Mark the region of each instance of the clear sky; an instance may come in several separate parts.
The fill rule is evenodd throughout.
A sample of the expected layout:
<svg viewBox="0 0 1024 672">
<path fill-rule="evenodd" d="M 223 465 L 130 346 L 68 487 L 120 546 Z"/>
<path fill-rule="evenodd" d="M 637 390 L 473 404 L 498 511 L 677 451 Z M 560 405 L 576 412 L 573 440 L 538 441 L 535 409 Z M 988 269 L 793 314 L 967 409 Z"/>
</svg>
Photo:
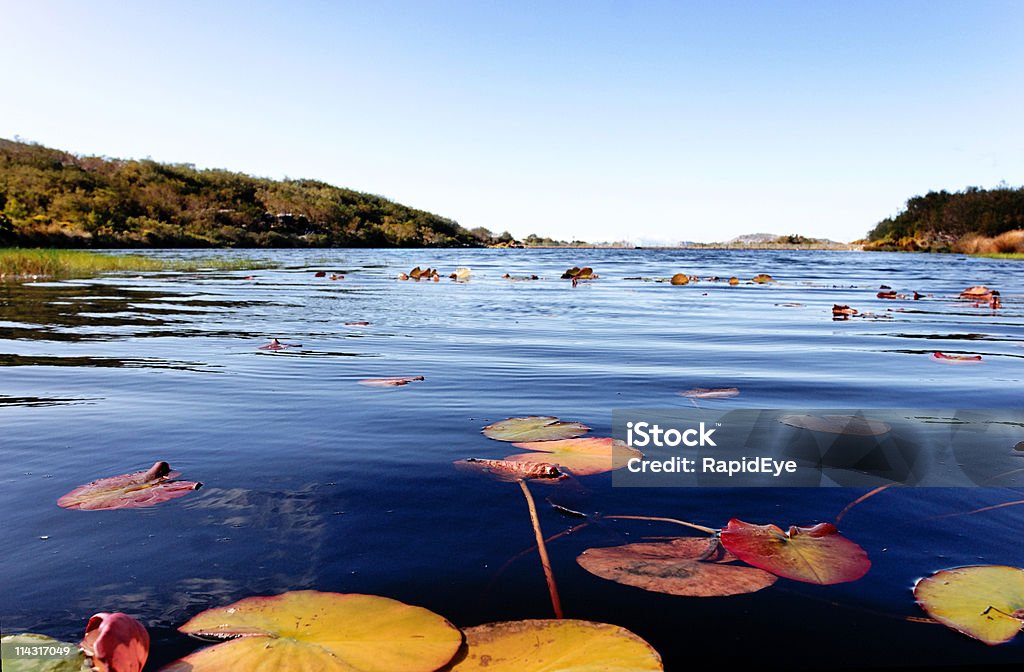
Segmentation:
<svg viewBox="0 0 1024 672">
<path fill-rule="evenodd" d="M 932 190 L 1024 184 L 1024 2 L 911 0 L 786 2 L 539 1 L 183 2 L 0 0 L 0 137 L 28 140 L 78 153 L 190 163 L 272 177 L 308 177 L 380 195 L 455 219 L 465 226 L 588 240 L 713 241 L 753 232 L 797 233 L 843 240 L 860 238 L 879 220 L 899 211 L 908 197 Z"/>
</svg>

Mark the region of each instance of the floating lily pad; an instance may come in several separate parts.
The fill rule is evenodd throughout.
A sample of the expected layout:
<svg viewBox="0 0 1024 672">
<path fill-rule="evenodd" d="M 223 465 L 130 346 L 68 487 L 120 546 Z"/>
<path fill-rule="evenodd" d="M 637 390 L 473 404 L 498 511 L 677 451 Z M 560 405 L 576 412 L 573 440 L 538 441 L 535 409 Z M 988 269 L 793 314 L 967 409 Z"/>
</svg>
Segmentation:
<svg viewBox="0 0 1024 672">
<path fill-rule="evenodd" d="M 950 355 L 939 352 L 935 352 L 931 357 L 932 360 L 947 364 L 953 364 L 966 365 L 982 363 L 983 359 L 981 355 Z"/>
<path fill-rule="evenodd" d="M 141 672 L 148 658 L 150 639 L 145 627 L 135 619 L 122 612 L 94 614 L 88 622 L 81 645 L 83 650 L 91 659 L 96 672 Z"/>
<path fill-rule="evenodd" d="M 444 618 L 427 610 L 384 597 L 356 594 L 341 594 L 308 590 L 285 593 L 277 596 L 245 598 L 227 607 L 211 609 L 196 616 L 178 629 L 185 634 L 232 639 L 189 655 L 163 668 L 163 672 L 222 672 L 226 670 L 273 670 L 277 672 L 301 672 L 311 670 L 347 672 L 432 672 L 450 661 L 461 645 L 462 634 Z"/>
<path fill-rule="evenodd" d="M 424 376 L 414 376 L 410 377 L 396 377 L 374 378 L 364 379 L 357 382 L 362 385 L 372 387 L 392 387 L 403 386 L 416 381 L 425 381 Z"/>
<path fill-rule="evenodd" d="M 737 388 L 696 388 L 679 393 L 680 395 L 688 398 L 707 399 L 720 399 L 738 396 L 740 393 Z"/>
<path fill-rule="evenodd" d="M 156 463 L 148 470 L 99 479 L 79 487 L 59 498 L 57 503 L 61 508 L 84 510 L 99 510 L 146 507 L 186 495 L 190 492 L 200 488 L 203 483 L 172 480 L 180 473 L 171 471 L 168 463 L 160 461 Z"/>
<path fill-rule="evenodd" d="M 960 298 L 977 299 L 984 299 L 988 300 L 993 295 L 993 290 L 985 286 L 981 285 L 969 287 L 960 293 Z"/>
<path fill-rule="evenodd" d="M 1024 569 L 1007 566 L 969 566 L 939 571 L 930 577 L 922 579 L 915 585 L 914 594 L 919 605 L 934 619 L 950 628 L 991 645 L 1009 642 L 1024 628 Z"/>
<path fill-rule="evenodd" d="M 790 527 L 787 532 L 774 525 L 755 525 L 732 518 L 720 536 L 722 544 L 731 552 L 743 561 L 782 577 L 804 582 L 827 585 L 858 580 L 870 569 L 871 563 L 866 553 L 859 545 L 840 535 L 832 523 L 823 523 L 810 527 Z"/>
<path fill-rule="evenodd" d="M 536 452 L 509 456 L 504 460 L 524 462 L 537 462 L 540 456 L 546 461 L 568 470 L 577 476 L 593 475 L 625 467 L 629 459 L 643 456 L 641 452 L 611 438 L 590 437 L 569 439 L 557 441 L 543 441 L 515 443 L 514 447 L 550 454 L 539 456 Z"/>
<path fill-rule="evenodd" d="M 510 418 L 494 423 L 483 428 L 482 433 L 489 438 L 507 442 L 528 441 L 544 441 L 568 439 L 577 437 L 589 431 L 590 427 L 578 422 L 564 422 L 553 416 L 529 416 Z"/>
<path fill-rule="evenodd" d="M 567 477 L 555 465 L 544 462 L 526 462 L 473 458 L 453 462 L 457 468 L 487 473 L 502 481 L 509 481 L 537 479 L 550 479 L 557 480 Z"/>
<path fill-rule="evenodd" d="M 668 542 L 628 544 L 624 546 L 588 549 L 576 558 L 579 565 L 591 573 L 605 579 L 650 591 L 682 596 L 701 597 L 725 596 L 755 592 L 776 583 L 775 575 L 761 569 L 733 564 L 737 560 L 715 538 L 677 538 Z"/>
<path fill-rule="evenodd" d="M 679 273 L 672 276 L 670 282 L 673 285 L 684 285 L 689 284 L 690 280 L 688 276 L 681 273 Z"/>
<path fill-rule="evenodd" d="M 618 626 L 581 620 L 564 619 L 560 620 L 529 620 L 493 623 L 465 629 L 466 645 L 465 653 L 452 668 L 450 672 L 468 672 L 474 670 L 485 670 L 489 672 L 635 672 L 664 670 L 660 655 L 645 641 L 630 631 Z"/>
<path fill-rule="evenodd" d="M 27 633 L 14 635 L 4 635 L 0 640 L 0 649 L 3 672 L 89 672 L 93 669 L 84 653 L 75 644 L 64 642 L 39 634 Z M 58 652 L 57 654 L 44 657 L 31 657 L 19 654 L 16 647 L 44 647 L 48 650 Z M 63 655 L 58 655 L 63 652 L 68 652 Z"/>
<path fill-rule="evenodd" d="M 753 282 L 759 284 L 763 284 L 775 282 L 772 276 L 768 274 L 763 273 L 755 276 L 752 279 Z"/>
<path fill-rule="evenodd" d="M 859 416 L 839 415 L 825 415 L 819 416 L 802 414 L 800 415 L 787 415 L 780 417 L 778 421 L 789 426 L 820 432 L 843 435 L 864 436 L 878 436 L 891 431 L 891 426 L 884 422 L 864 418 Z"/>
</svg>

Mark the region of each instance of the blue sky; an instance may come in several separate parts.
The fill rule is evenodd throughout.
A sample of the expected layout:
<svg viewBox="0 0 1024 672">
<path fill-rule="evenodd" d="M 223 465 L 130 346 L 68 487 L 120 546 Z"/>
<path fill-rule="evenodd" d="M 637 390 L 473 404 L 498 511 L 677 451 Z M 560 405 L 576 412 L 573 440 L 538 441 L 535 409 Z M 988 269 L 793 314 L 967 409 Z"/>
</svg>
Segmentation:
<svg viewBox="0 0 1024 672">
<path fill-rule="evenodd" d="M 753 232 L 799 233 L 845 240 L 861 237 L 879 220 L 899 211 L 908 197 L 933 189 L 1024 184 L 1024 2 L 768 2 L 303 2 L 64 2 L 0 0 L 5 29 L 0 54 L 0 133 L 80 153 L 190 163 L 272 177 L 309 177 L 373 193 L 454 218 L 465 226 L 588 240 L 713 241 Z"/>
</svg>

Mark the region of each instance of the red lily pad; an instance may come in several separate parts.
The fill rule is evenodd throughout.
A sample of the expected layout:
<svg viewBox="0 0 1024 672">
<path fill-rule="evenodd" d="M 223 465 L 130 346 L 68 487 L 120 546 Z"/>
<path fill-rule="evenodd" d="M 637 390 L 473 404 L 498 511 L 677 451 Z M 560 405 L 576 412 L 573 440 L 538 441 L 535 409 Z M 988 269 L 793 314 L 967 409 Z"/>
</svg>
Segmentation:
<svg viewBox="0 0 1024 672">
<path fill-rule="evenodd" d="M 370 326 L 371 323 L 368 321 L 349 321 L 344 323 L 344 326 L 361 327 Z"/>
<path fill-rule="evenodd" d="M 876 297 L 880 299 L 897 299 L 897 292 L 894 290 L 884 290 L 886 291 L 881 291 L 876 294 Z"/>
<path fill-rule="evenodd" d="M 871 564 L 866 552 L 860 546 L 839 534 L 835 526 L 830 523 L 823 523 L 810 527 L 791 526 L 787 532 L 774 525 L 758 525 L 732 519 L 720 535 L 722 544 L 737 557 L 750 564 L 782 577 L 804 582 L 825 585 L 856 581 L 866 574 Z"/>
<path fill-rule="evenodd" d="M 57 503 L 61 508 L 84 510 L 102 510 L 146 507 L 183 496 L 201 487 L 203 483 L 172 480 L 180 473 L 171 471 L 167 462 L 159 461 L 148 470 L 99 479 L 79 487 L 59 498 Z"/>
<path fill-rule="evenodd" d="M 566 478 L 566 474 L 559 470 L 556 465 L 544 462 L 524 462 L 476 458 L 470 458 L 453 462 L 457 468 L 483 472 L 488 474 L 502 481 L 511 481 L 537 479 L 551 479 L 558 480 Z"/>
<path fill-rule="evenodd" d="M 833 316 L 843 316 L 847 317 L 857 315 L 859 311 L 847 305 L 834 304 L 832 311 Z"/>
<path fill-rule="evenodd" d="M 141 672 L 148 657 L 150 639 L 147 631 L 143 625 L 133 618 L 123 613 L 98 613 L 91 617 L 87 624 L 81 647 L 86 654 L 91 657 L 94 670 L 98 672 Z"/>
<path fill-rule="evenodd" d="M 411 377 L 396 377 L 374 378 L 364 379 L 357 382 L 362 385 L 372 387 L 392 387 L 403 386 L 416 381 L 423 381 L 426 379 L 422 376 L 413 376 Z"/>
<path fill-rule="evenodd" d="M 654 592 L 693 597 L 713 597 L 752 593 L 774 584 L 777 579 L 775 575 L 761 569 L 732 564 L 738 559 L 722 547 L 717 539 L 688 537 L 674 539 L 668 542 L 628 544 L 624 546 L 588 549 L 576 558 L 579 565 L 589 572 L 604 579 Z"/>
<path fill-rule="evenodd" d="M 948 355 L 941 352 L 935 352 L 931 357 L 932 360 L 947 364 L 976 364 L 980 363 L 984 360 L 981 355 Z"/>
</svg>

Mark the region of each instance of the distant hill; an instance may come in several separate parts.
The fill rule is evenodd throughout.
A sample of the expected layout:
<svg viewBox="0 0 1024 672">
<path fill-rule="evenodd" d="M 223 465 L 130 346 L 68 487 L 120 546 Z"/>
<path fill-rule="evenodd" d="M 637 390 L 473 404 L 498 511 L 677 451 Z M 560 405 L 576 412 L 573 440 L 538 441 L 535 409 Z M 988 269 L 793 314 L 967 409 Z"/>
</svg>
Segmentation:
<svg viewBox="0 0 1024 672">
<path fill-rule="evenodd" d="M 681 247 L 700 249 L 704 248 L 719 249 L 851 249 L 852 245 L 826 239 L 812 238 L 797 234 L 783 235 L 768 233 L 755 233 L 738 236 L 726 242 L 710 243 L 680 243 Z"/>
<path fill-rule="evenodd" d="M 312 180 L 271 180 L 223 170 L 200 170 L 189 164 L 166 164 L 148 160 L 124 160 L 101 157 L 82 157 L 37 145 L 0 139 L 0 245 L 96 247 L 428 247 L 481 246 L 493 242 L 490 232 L 470 233 L 452 220 L 371 195 Z"/>
<path fill-rule="evenodd" d="M 738 245 L 755 244 L 759 244 L 772 242 L 781 237 L 777 234 L 765 233 L 755 233 L 738 236 L 726 242 L 726 244 Z"/>
<path fill-rule="evenodd" d="M 903 211 L 878 223 L 868 235 L 868 243 L 864 249 L 885 249 L 975 252 L 978 248 L 983 251 L 988 241 L 997 239 L 1016 240 L 1018 236 L 1006 236 L 1007 232 L 1024 229 L 1024 188 L 1002 187 L 990 190 L 970 187 L 960 192 L 933 191 L 923 196 L 916 196 L 908 200 Z M 998 249 L 993 251 L 1015 251 Z"/>
</svg>

